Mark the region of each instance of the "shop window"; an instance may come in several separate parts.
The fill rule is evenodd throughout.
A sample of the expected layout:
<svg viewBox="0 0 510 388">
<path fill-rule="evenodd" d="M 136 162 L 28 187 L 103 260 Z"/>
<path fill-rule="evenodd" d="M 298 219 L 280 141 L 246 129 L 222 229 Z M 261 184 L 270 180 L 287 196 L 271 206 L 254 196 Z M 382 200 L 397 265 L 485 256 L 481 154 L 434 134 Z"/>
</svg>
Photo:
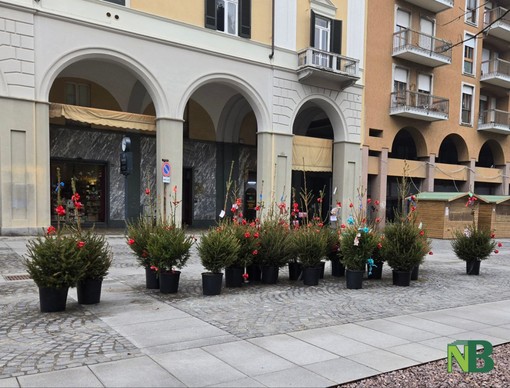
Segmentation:
<svg viewBox="0 0 510 388">
<path fill-rule="evenodd" d="M 66 221 L 70 222 L 73 221 L 74 211 L 73 201 L 71 200 L 72 194 L 71 179 L 74 178 L 76 183 L 76 191 L 81 197 L 80 201 L 83 205 L 80 215 L 82 221 L 91 223 L 100 222 L 106 222 L 106 162 L 94 162 L 78 161 L 71 159 L 66 160 L 62 159 L 52 159 L 50 164 L 51 172 L 51 197 L 52 221 L 57 222 L 57 217 L 54 211 L 57 205 L 57 169 L 60 169 L 61 191 L 61 196 L 62 204 L 66 210 Z"/>
<path fill-rule="evenodd" d="M 470 207 L 466 207 L 463 203 L 452 203 L 449 210 L 448 216 L 448 220 L 451 221 L 472 221 L 473 217 L 472 213 L 472 209 Z"/>
</svg>

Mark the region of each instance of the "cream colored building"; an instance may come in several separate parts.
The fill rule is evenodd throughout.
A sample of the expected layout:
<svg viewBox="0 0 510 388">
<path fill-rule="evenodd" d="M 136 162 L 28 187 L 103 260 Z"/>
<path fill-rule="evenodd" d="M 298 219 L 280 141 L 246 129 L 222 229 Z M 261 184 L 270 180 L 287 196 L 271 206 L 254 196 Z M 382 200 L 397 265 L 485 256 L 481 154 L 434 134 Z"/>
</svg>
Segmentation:
<svg viewBox="0 0 510 388">
<path fill-rule="evenodd" d="M 367 0 L 364 112 L 362 148 L 363 156 L 363 180 L 372 198 L 381 198 L 389 217 L 397 199 L 397 180 L 403 173 L 404 160 L 407 160 L 414 191 L 474 192 L 478 194 L 508 194 L 510 179 L 509 105 L 510 69 L 510 0 L 401 0 L 389 1 Z"/>
<path fill-rule="evenodd" d="M 362 105 L 365 31 L 366 2 L 362 0 L 194 0 L 182 1 L 150 0 L 101 1 L 95 0 L 0 0 L 0 234 L 34 234 L 50 224 L 56 199 L 57 173 L 59 169 L 65 200 L 70 198 L 70 179 L 75 176 L 85 208 L 84 221 L 106 226 L 124 226 L 124 220 L 149 211 L 144 191 L 147 186 L 156 194 L 159 209 L 169 214 L 172 201 L 182 199 L 182 215 L 179 209 L 177 219 L 193 226 L 214 224 L 224 206 L 225 184 L 234 160 L 233 177 L 240 195 L 250 201 L 291 201 L 291 187 L 301 185 L 303 163 L 313 187 L 326 188 L 328 204 L 354 196 L 361 176 Z M 126 178 L 119 173 L 122 138 L 129 137 L 134 169 Z M 380 140 L 366 137 L 363 145 L 382 152 L 391 142 L 392 128 Z M 170 163 L 169 179 L 164 184 L 163 161 Z M 381 157 L 375 161 L 365 151 L 371 173 Z M 369 115 L 365 123 L 386 130 L 386 123 L 375 124 Z M 467 156 L 472 157 L 476 145 L 469 144 Z M 386 114 L 384 121 L 394 120 Z"/>
</svg>

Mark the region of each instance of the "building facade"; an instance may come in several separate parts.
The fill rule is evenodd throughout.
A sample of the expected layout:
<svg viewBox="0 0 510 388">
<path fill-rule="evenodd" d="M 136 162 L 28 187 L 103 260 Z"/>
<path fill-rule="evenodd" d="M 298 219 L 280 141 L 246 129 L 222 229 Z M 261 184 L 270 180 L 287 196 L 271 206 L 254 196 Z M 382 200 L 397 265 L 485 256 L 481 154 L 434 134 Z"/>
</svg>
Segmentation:
<svg viewBox="0 0 510 388">
<path fill-rule="evenodd" d="M 176 219 L 190 226 L 211 225 L 217 220 L 226 200 L 226 182 L 231 176 L 237 195 L 251 205 L 262 200 L 268 206 L 273 202 L 292 201 L 292 188 L 302 187 L 304 170 L 312 188 L 326 191 L 325 207 L 345 198 L 353 198 L 362 176 L 361 154 L 365 26 L 365 0 L 191 0 L 183 2 L 128 0 L 0 0 L 0 234 L 34 234 L 51 223 L 58 184 L 69 211 L 70 181 L 74 178 L 84 206 L 85 222 L 112 227 L 123 226 L 126 219 L 147 213 L 149 206 L 144 189 L 149 188 L 157 201 L 155 209 L 169 215 L 174 201 L 182 201 Z M 133 168 L 130 175 L 120 175 L 122 146 L 131 153 Z"/>
<path fill-rule="evenodd" d="M 403 175 L 405 163 L 414 192 L 473 192 L 479 194 L 509 195 L 510 174 L 509 109 L 510 65 L 510 17 L 508 0 L 483 1 L 479 0 L 403 0 L 389 1 L 367 0 L 364 115 L 362 146 L 363 160 L 363 181 L 372 197 L 381 199 L 389 218 L 397 200 L 397 179 Z M 450 218 L 456 216 L 451 211 Z"/>
</svg>

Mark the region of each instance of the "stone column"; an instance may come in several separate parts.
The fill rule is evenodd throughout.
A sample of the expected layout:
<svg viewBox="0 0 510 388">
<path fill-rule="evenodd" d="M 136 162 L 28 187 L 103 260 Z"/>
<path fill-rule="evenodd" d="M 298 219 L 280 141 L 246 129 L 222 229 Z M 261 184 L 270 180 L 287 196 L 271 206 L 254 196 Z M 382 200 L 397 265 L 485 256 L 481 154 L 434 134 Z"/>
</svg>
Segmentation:
<svg viewBox="0 0 510 388">
<path fill-rule="evenodd" d="M 473 157 L 469 162 L 468 166 L 467 179 L 460 187 L 460 190 L 464 192 L 473 192 L 474 190 L 475 178 L 475 173 L 476 161 Z"/>
<path fill-rule="evenodd" d="M 362 155 L 359 143 L 343 142 L 334 142 L 333 149 L 333 192 L 336 187 L 336 193 L 333 197 L 334 201 L 339 200 L 345 203 L 349 201 L 357 201 L 357 193 L 361 180 L 362 169 L 361 165 L 362 159 Z M 349 210 L 348 206 L 342 206 L 342 220 L 345 220 L 349 214 Z"/>
<path fill-rule="evenodd" d="M 426 162 L 426 177 L 423 183 L 423 192 L 433 192 L 434 190 L 435 168 L 435 158 L 436 158 L 435 154 L 430 154 L 427 161 Z"/>
<path fill-rule="evenodd" d="M 158 211 L 165 220 L 172 221 L 171 217 L 172 202 L 174 199 L 174 187 L 176 187 L 176 200 L 180 202 L 174 215 L 176 225 L 181 226 L 182 222 L 182 193 L 183 189 L 182 185 L 183 179 L 183 119 L 161 118 L 157 118 L 156 125 L 156 183 L 158 202 Z M 162 176 L 162 165 L 164 159 L 169 161 L 171 168 L 170 184 L 164 184 Z"/>
<path fill-rule="evenodd" d="M 496 192 L 497 195 L 509 195 L 510 173 L 510 163 L 506 163 L 504 166 L 500 166 L 500 169 L 502 177 L 502 183 L 497 187 Z"/>
<path fill-rule="evenodd" d="M 50 148 L 49 144 L 50 140 L 49 121 L 49 104 L 45 103 L 35 103 L 35 149 L 36 153 L 35 162 L 37 174 L 35 178 L 36 188 L 36 227 L 39 228 L 49 226 L 51 221 L 51 203 L 50 160 Z"/>
<path fill-rule="evenodd" d="M 266 131 L 259 131 L 257 134 L 257 203 L 263 202 L 265 207 L 264 213 L 267 215 L 269 208 L 282 200 L 290 207 L 291 199 L 292 157 L 292 143 L 293 135 L 289 134 Z"/>
</svg>

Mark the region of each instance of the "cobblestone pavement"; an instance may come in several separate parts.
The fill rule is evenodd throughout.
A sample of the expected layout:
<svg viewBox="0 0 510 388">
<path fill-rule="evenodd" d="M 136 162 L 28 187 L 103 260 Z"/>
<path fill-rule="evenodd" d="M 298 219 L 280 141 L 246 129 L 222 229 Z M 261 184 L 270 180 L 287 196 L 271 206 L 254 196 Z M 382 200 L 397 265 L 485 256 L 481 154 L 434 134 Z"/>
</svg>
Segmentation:
<svg viewBox="0 0 510 388">
<path fill-rule="evenodd" d="M 174 295 L 162 295 L 156 290 L 145 290 L 144 270 L 138 266 L 122 236 L 113 236 L 108 239 L 114 251 L 114 261 L 106 283 L 122 284 L 140 292 L 144 296 L 170 305 L 240 338 L 245 339 L 358 321 L 501 300 L 510 299 L 510 268 L 507 264 L 510 257 L 510 241 L 504 241 L 499 254 L 482 263 L 480 276 L 465 276 L 465 264 L 453 256 L 448 241 L 434 241 L 433 247 L 434 255 L 428 257 L 420 269 L 420 279 L 408 287 L 392 286 L 390 270 L 385 267 L 382 280 L 365 280 L 361 290 L 346 290 L 345 279 L 332 277 L 328 267 L 324 279 L 316 287 L 306 287 L 300 281 L 291 282 L 285 269 L 281 270 L 279 283 L 275 285 L 249 283 L 238 289 L 223 289 L 221 296 L 203 297 L 200 274 L 203 270 L 195 250 L 189 263 L 182 271 L 179 293 Z M 133 357 L 141 354 L 137 347 L 113 330 L 88 308 L 68 301 L 66 313 L 40 313 L 37 289 L 32 280 L 6 281 L 6 274 L 23 274 L 22 258 L 24 239 L 10 240 L 0 237 L 0 379 Z"/>
</svg>

